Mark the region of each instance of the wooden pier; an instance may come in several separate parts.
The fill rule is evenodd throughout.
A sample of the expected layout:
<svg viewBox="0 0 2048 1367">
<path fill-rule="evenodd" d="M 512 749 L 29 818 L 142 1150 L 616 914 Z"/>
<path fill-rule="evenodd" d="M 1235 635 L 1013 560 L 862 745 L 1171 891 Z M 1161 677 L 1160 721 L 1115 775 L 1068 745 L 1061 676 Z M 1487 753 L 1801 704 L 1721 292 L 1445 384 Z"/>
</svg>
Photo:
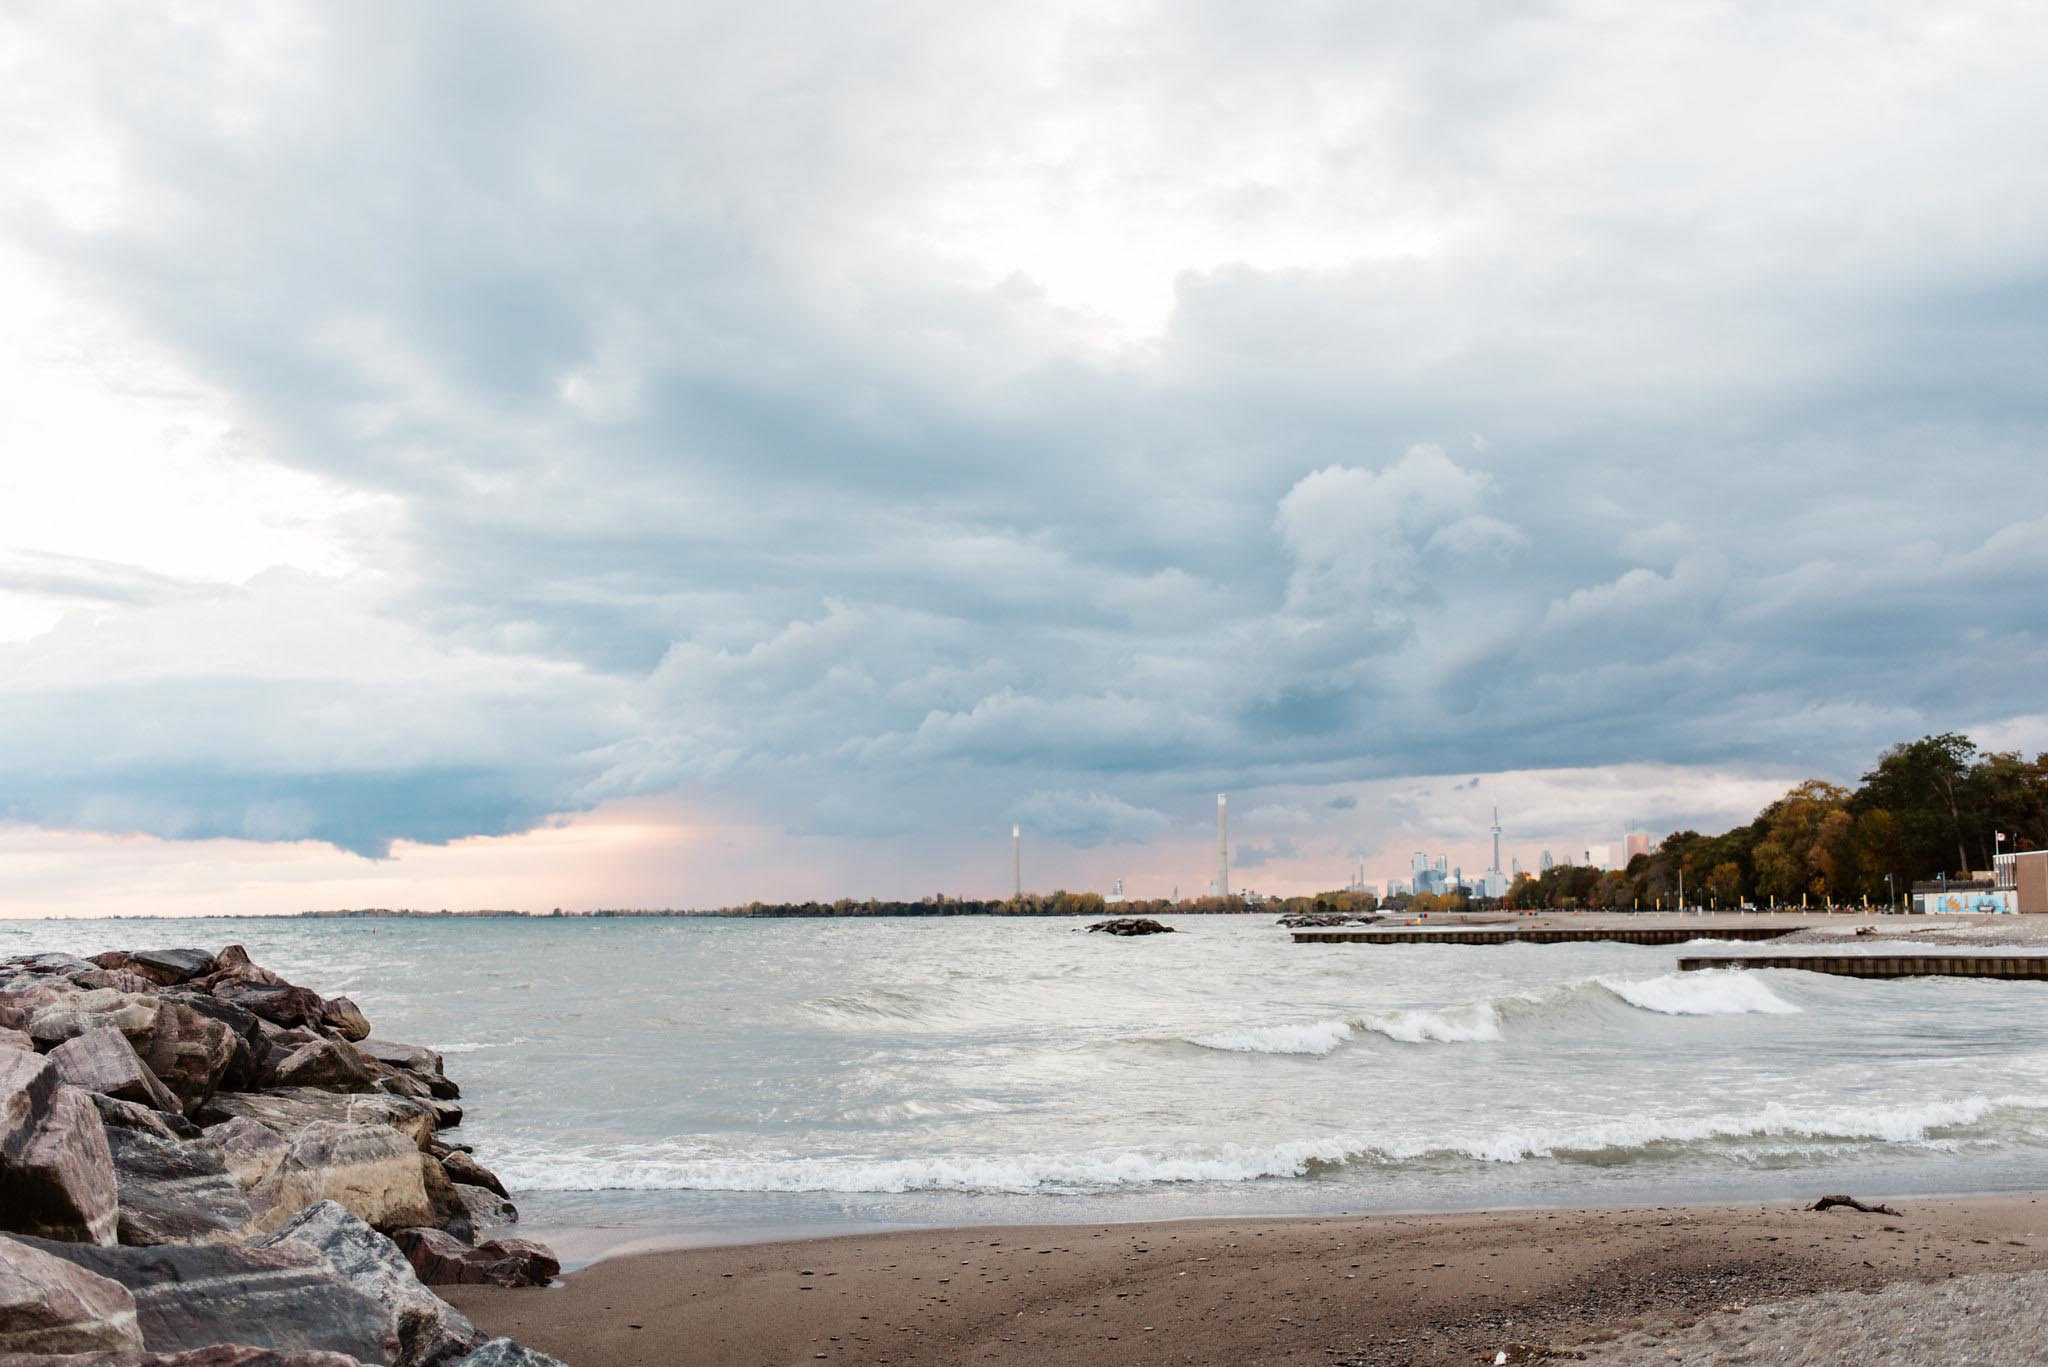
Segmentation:
<svg viewBox="0 0 2048 1367">
<path fill-rule="evenodd" d="M 1677 967 L 1684 972 L 1723 969 L 1782 969 L 1863 978 L 1892 978 L 1934 976 L 2048 981 L 2048 956 L 2009 956 L 1962 954 L 1945 955 L 1744 955 L 1680 957 Z"/>
<path fill-rule="evenodd" d="M 1607 942 L 1667 947 L 1702 940 L 1764 941 L 1778 938 L 1806 928 L 1802 923 L 1781 926 L 1720 924 L 1691 927 L 1600 927 L 1596 928 L 1510 927 L 1464 929 L 1429 927 L 1376 928 L 1355 930 L 1297 930 L 1291 935 L 1295 943 L 1432 944 L 1486 945 L 1517 943 L 1545 944 Z"/>
</svg>

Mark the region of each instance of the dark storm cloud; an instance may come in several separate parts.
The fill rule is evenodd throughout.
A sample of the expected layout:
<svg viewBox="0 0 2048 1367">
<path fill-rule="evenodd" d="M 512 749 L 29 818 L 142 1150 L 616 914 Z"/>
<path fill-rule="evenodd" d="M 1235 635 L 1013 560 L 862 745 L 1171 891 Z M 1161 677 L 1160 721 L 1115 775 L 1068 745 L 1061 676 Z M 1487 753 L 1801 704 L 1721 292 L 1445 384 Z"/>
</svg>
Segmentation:
<svg viewBox="0 0 2048 1367">
<path fill-rule="evenodd" d="M 579 25 L 552 11 L 447 5 L 400 16 L 327 10 L 289 20 L 261 54 L 220 21 L 56 10 L 15 21 L 92 73 L 83 109 L 119 157 L 126 210 L 85 232 L 25 201 L 5 205 L 8 235 L 119 307 L 233 400 L 266 456 L 393 499 L 396 526 L 356 547 L 379 587 L 256 584 L 193 604 L 96 570 L 80 595 L 126 607 L 12 648 L 0 814 L 57 825 L 328 840 L 354 849 L 517 829 L 621 795 L 681 789 L 767 811 L 795 830 L 867 833 L 1020 820 L 1073 843 L 1153 838 L 1214 788 L 1623 762 L 1799 762 L 1842 773 L 1889 739 L 2037 708 L 2048 392 L 2035 382 L 2048 347 L 2043 96 L 2021 84 L 2042 25 L 2009 17 L 1997 42 L 1814 5 L 1727 22 L 1682 15 L 1605 27 L 1563 5 L 1505 21 L 1463 6 L 1398 18 L 1309 5 L 1254 23 L 1228 5 L 1176 17 L 1169 31 L 1078 18 L 996 19 L 914 4 L 851 15 L 650 11 Z M 1158 335 L 1104 347 L 1079 303 L 1031 281 L 1029 259 L 993 277 L 944 231 L 1006 157 L 1026 197 L 1137 205 L 1173 183 L 1224 239 L 1282 247 L 1184 260 Z M 1113 178 L 1030 150 L 1049 123 L 1133 110 Z M 333 619 L 310 675 L 280 614 Z M 183 720 L 177 740 L 101 724 L 142 706 Z M 1838 110 L 1857 78 L 1879 113 L 1861 125 Z M 79 685 L 112 658 L 140 693 Z M 274 647 L 210 658 L 221 632 Z"/>
</svg>

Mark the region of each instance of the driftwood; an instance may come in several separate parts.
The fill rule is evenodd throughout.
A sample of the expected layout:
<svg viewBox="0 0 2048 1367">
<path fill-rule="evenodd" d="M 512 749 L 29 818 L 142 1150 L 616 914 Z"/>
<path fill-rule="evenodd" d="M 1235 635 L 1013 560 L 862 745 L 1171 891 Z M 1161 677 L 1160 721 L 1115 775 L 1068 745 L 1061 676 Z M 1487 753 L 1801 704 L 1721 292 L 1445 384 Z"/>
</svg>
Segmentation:
<svg viewBox="0 0 2048 1367">
<path fill-rule="evenodd" d="M 1846 1207 L 1862 1213 L 1871 1213 L 1899 1217 L 1901 1213 L 1888 1205 L 1878 1204 L 1867 1204 L 1849 1195 L 1824 1195 L 1807 1209 L 1814 1211 L 1823 1211 L 1836 1207 Z"/>
</svg>

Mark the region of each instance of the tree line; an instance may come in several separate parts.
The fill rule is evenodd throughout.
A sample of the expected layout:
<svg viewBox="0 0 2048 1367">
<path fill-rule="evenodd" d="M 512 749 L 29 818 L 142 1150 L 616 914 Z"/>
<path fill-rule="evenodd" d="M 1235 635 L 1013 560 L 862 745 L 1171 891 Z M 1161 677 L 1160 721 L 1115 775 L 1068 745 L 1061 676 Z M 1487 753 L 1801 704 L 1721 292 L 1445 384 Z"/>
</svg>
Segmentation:
<svg viewBox="0 0 2048 1367">
<path fill-rule="evenodd" d="M 1603 870 L 1567 865 L 1517 877 L 1502 903 L 1512 909 L 1678 906 L 1682 884 L 1685 905 L 1890 903 L 1906 895 L 1913 884 L 1991 870 L 1996 850 L 2048 849 L 2048 752 L 2027 759 L 2014 752 L 1985 752 L 1965 735 L 1945 733 L 1891 746 L 1853 790 L 1819 778 L 1800 782 L 1746 825 L 1713 836 L 1686 829 L 1667 836 L 1654 853 L 1633 857 L 1625 870 Z"/>
</svg>

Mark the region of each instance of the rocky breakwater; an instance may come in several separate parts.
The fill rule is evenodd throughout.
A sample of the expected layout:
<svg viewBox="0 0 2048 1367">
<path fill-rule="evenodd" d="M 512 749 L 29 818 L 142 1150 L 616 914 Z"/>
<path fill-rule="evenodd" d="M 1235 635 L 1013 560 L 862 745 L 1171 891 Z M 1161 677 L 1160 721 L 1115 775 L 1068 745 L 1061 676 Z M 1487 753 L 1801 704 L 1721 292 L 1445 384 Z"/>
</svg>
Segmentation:
<svg viewBox="0 0 2048 1367">
<path fill-rule="evenodd" d="M 560 1269 L 550 1251 L 536 1242 L 495 1234 L 518 1218 L 500 1182 L 461 1145 L 442 1137 L 461 1123 L 460 1091 L 431 1049 L 377 1039 L 355 1003 L 287 982 L 232 945 L 214 955 L 194 948 L 110 953 L 85 960 L 46 952 L 0 961 L 0 1367 L 23 1361 L 212 1367 L 543 1367 L 558 1360 L 484 1334 L 428 1288 L 459 1281 L 544 1286 Z"/>
</svg>

